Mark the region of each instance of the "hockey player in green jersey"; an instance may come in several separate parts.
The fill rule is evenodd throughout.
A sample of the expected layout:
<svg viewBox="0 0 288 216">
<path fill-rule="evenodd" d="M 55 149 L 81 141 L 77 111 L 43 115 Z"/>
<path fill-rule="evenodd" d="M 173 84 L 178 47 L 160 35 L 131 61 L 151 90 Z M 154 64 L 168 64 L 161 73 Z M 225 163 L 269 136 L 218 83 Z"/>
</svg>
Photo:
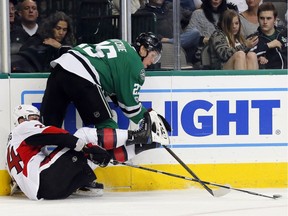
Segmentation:
<svg viewBox="0 0 288 216">
<path fill-rule="evenodd" d="M 61 127 L 63 122 L 68 105 L 73 102 L 82 120 L 85 125 L 94 125 L 98 130 L 103 129 L 101 133 L 105 141 L 105 130 L 118 128 L 117 124 L 112 118 L 112 113 L 106 98 L 108 96 L 120 107 L 126 117 L 137 124 L 143 118 L 146 111 L 139 100 L 139 91 L 145 80 L 145 68 L 158 62 L 161 56 L 162 49 L 162 45 L 160 41 L 152 32 L 147 33 L 142 33 L 136 38 L 135 42 L 132 46 L 126 41 L 118 39 L 112 39 L 104 41 L 98 44 L 80 44 L 61 56 L 61 57 L 51 62 L 52 70 L 47 82 L 46 89 L 42 100 L 41 111 L 42 122 L 46 125 L 51 125 Z M 115 147 L 117 151 L 122 151 L 121 155 L 127 156 L 128 150 L 109 143 L 105 146 Z M 141 144 L 147 144 L 142 141 Z M 111 133 L 116 135 L 116 132 Z"/>
</svg>

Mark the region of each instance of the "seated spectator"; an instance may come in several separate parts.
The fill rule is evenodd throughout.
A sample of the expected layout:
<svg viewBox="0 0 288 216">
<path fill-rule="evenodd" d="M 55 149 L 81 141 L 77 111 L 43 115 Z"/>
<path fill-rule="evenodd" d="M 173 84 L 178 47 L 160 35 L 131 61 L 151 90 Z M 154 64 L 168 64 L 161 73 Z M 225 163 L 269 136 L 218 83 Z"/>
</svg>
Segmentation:
<svg viewBox="0 0 288 216">
<path fill-rule="evenodd" d="M 20 49 L 19 54 L 11 56 L 12 72 L 41 72 L 48 71 L 50 67 L 50 62 L 57 58 L 69 49 L 75 44 L 75 40 L 73 30 L 72 22 L 69 16 L 68 16 L 63 12 L 58 11 L 47 18 L 41 25 L 38 30 L 36 34 L 31 37 Z"/>
<path fill-rule="evenodd" d="M 254 70 L 258 69 L 257 55 L 253 52 L 249 52 L 250 48 L 245 45 L 245 40 L 241 32 L 241 24 L 240 19 L 238 13 L 234 10 L 227 9 L 220 17 L 217 28 L 211 36 L 209 40 L 209 48 L 211 60 L 211 69 L 238 70 Z"/>
<path fill-rule="evenodd" d="M 25 30 L 25 34 L 23 35 L 22 36 L 22 41 L 26 41 L 27 40 L 37 32 L 38 28 L 37 19 L 39 14 L 38 13 L 37 5 L 36 1 L 32 0 L 24 0 L 20 2 L 19 2 L 17 6 L 17 10 L 20 20 L 20 27 L 21 27 Z"/>
<path fill-rule="evenodd" d="M 14 54 L 18 52 L 24 41 L 23 40 L 23 35 L 26 35 L 26 33 L 23 28 L 15 24 L 15 7 L 14 2 L 13 0 L 9 0 L 9 13 L 10 31 L 10 48 L 11 54 Z"/>
<path fill-rule="evenodd" d="M 247 10 L 246 10 L 241 13 L 240 14 L 240 18 L 242 26 L 242 32 L 245 38 L 253 33 L 257 31 L 257 29 L 259 26 L 257 15 L 258 8 L 260 4 L 261 0 L 256 0 L 250 1 L 252 0 L 246 0 L 246 3 L 248 7 Z"/>
<path fill-rule="evenodd" d="M 158 36 L 162 42 L 174 43 L 173 34 L 173 3 L 163 0 L 151 0 L 144 7 L 139 9 L 136 13 L 144 13 L 151 12 L 156 14 L 157 20 L 157 30 Z M 188 31 L 183 32 L 187 25 L 192 13 L 190 10 L 184 10 L 182 7 L 180 11 L 181 14 L 180 21 L 181 19 L 180 38 L 181 47 L 182 46 L 186 52 L 187 56 L 187 61 L 191 63 L 193 61 L 193 57 L 198 44 L 199 38 L 199 33 L 197 29 L 191 29 Z"/>
<path fill-rule="evenodd" d="M 236 9 L 237 11 L 237 7 L 231 4 L 226 2 L 226 0 L 202 0 L 202 4 L 200 9 L 195 10 L 192 14 L 192 16 L 186 29 L 186 31 L 190 31 L 191 29 L 195 28 L 199 31 L 201 36 L 199 40 L 198 49 L 197 53 L 196 54 L 196 59 L 200 61 L 200 57 L 203 47 L 208 44 L 208 41 L 210 37 L 215 30 L 215 28 L 217 25 L 220 16 L 227 8 Z"/>
<path fill-rule="evenodd" d="M 282 29 L 275 26 L 277 18 L 277 11 L 272 3 L 268 2 L 260 5 L 257 13 L 259 24 L 259 29 L 258 27 L 259 35 L 259 41 L 256 47 L 253 49 L 257 54 L 261 70 L 262 69 L 287 69 L 287 28 Z"/>
</svg>

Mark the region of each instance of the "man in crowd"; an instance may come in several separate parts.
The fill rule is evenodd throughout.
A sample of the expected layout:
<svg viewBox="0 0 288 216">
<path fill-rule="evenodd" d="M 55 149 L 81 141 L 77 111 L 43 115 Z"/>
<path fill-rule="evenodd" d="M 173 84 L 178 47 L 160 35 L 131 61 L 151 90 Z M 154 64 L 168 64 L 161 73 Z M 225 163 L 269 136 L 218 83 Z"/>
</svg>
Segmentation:
<svg viewBox="0 0 288 216">
<path fill-rule="evenodd" d="M 24 0 L 18 3 L 17 10 L 20 20 L 20 26 L 25 30 L 26 34 L 21 37 L 23 37 L 23 41 L 26 41 L 29 37 L 34 35 L 36 32 L 38 28 L 37 19 L 39 15 L 36 1 L 34 0 Z"/>
<path fill-rule="evenodd" d="M 265 2 L 259 6 L 257 14 L 259 23 L 259 29 L 258 27 L 259 35 L 259 41 L 257 45 L 252 50 L 257 53 L 259 64 L 259 69 L 287 69 L 287 28 L 283 29 L 279 27 L 276 27 L 277 17 L 277 11 L 273 4 L 269 2 Z"/>
</svg>

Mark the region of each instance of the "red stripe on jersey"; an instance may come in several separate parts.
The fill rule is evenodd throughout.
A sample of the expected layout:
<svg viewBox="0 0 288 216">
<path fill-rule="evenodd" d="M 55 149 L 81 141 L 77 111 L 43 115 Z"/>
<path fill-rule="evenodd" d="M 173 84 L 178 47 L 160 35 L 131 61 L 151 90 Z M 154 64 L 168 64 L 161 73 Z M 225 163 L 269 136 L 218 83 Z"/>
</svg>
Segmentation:
<svg viewBox="0 0 288 216">
<path fill-rule="evenodd" d="M 61 128 L 58 128 L 53 126 L 49 126 L 45 128 L 42 133 L 50 134 L 54 134 L 61 133 L 65 134 L 69 133 L 69 132 Z"/>
<path fill-rule="evenodd" d="M 50 162 L 55 155 L 61 150 L 64 148 L 60 147 L 62 148 L 59 147 L 54 150 L 54 151 L 44 158 L 44 159 L 40 164 L 40 166 L 42 166 Z"/>
<path fill-rule="evenodd" d="M 27 178 L 27 172 L 28 164 L 30 160 L 34 155 L 38 154 L 41 150 L 42 146 L 35 146 L 27 145 L 27 144 L 24 140 L 17 149 L 17 151 L 19 154 L 23 162 L 23 176 L 24 174 Z"/>
<path fill-rule="evenodd" d="M 122 147 L 119 147 L 113 150 L 114 157 L 117 161 L 121 162 L 125 162 L 127 159 L 127 154 L 126 150 L 124 146 L 120 146 Z"/>
<path fill-rule="evenodd" d="M 104 128 L 103 131 L 103 146 L 106 150 L 110 150 L 114 148 L 115 148 L 115 147 L 114 143 L 115 145 L 114 129 L 110 128 Z"/>
</svg>

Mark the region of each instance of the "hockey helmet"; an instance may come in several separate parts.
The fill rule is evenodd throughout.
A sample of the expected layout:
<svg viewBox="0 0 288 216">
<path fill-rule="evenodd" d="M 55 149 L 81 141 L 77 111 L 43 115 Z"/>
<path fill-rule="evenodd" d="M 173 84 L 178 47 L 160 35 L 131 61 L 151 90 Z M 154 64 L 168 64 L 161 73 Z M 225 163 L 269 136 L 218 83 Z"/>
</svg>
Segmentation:
<svg viewBox="0 0 288 216">
<path fill-rule="evenodd" d="M 134 44 L 133 45 L 138 53 L 138 55 L 140 51 L 140 47 L 143 46 L 147 49 L 148 52 L 151 51 L 156 51 L 158 55 L 157 58 L 155 58 L 154 64 L 158 62 L 161 57 L 162 47 L 162 42 L 157 38 L 155 34 L 151 32 L 146 32 L 148 33 L 141 33 L 136 39 Z M 146 54 L 148 55 L 148 53 Z"/>
<path fill-rule="evenodd" d="M 39 111 L 35 106 L 31 105 L 23 104 L 24 105 L 19 105 L 16 107 L 15 108 L 13 114 L 14 121 L 14 125 L 16 126 L 20 123 L 18 121 L 21 117 L 25 119 L 26 120 L 28 120 L 30 115 L 35 115 L 39 117 L 40 116 L 40 112 Z"/>
</svg>

